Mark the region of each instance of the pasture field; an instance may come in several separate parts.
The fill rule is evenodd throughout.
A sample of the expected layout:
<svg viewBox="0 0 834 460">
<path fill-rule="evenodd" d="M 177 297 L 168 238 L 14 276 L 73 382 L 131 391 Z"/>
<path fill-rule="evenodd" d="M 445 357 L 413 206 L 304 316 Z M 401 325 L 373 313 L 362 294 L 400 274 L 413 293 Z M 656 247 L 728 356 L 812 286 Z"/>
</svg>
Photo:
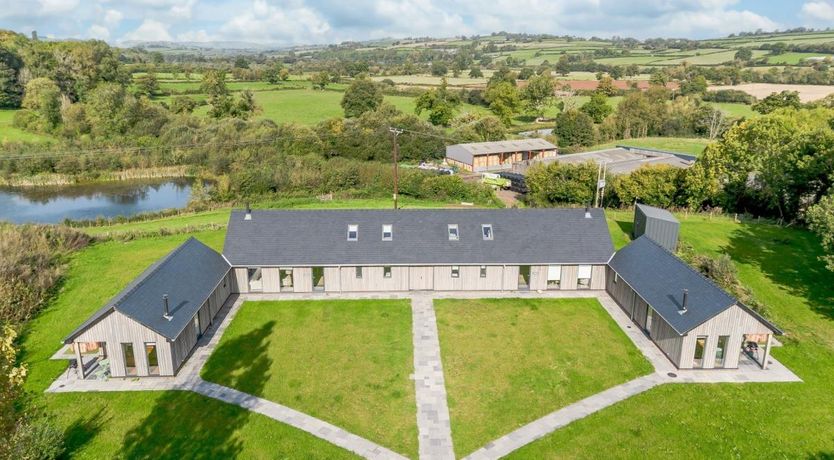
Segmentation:
<svg viewBox="0 0 834 460">
<path fill-rule="evenodd" d="M 17 111 L 13 110 L 0 109 L 0 143 L 7 142 L 44 142 L 53 139 L 49 136 L 33 133 L 12 126 L 14 116 Z"/>
<path fill-rule="evenodd" d="M 790 52 L 778 55 L 767 55 L 768 63 L 773 64 L 798 65 L 803 59 L 814 58 L 812 57 L 834 58 L 834 56 L 827 54 L 814 53 L 794 52 Z"/>
</svg>

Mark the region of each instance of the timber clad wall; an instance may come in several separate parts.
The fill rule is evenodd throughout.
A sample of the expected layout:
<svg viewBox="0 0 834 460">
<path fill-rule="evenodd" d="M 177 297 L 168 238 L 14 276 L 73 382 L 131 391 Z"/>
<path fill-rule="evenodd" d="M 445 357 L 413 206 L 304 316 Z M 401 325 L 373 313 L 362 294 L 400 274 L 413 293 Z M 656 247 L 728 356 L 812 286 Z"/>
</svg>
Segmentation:
<svg viewBox="0 0 834 460">
<path fill-rule="evenodd" d="M 649 336 L 676 366 L 681 369 L 691 369 L 693 365 L 696 342 L 699 336 L 706 336 L 706 341 L 703 359 L 703 369 L 715 368 L 715 356 L 719 336 L 729 336 L 724 354 L 725 358 L 723 368 L 737 368 L 744 334 L 772 334 L 770 329 L 737 305 L 733 306 L 681 336 L 658 314 L 654 313 Z M 615 273 L 609 266 L 607 278 L 606 289 L 609 294 L 641 329 L 645 329 L 648 304 L 621 278 L 615 283 Z"/>
<path fill-rule="evenodd" d="M 738 367 L 739 351 L 742 346 L 742 342 L 744 334 L 771 334 L 772 331 L 740 307 L 735 305 L 689 332 L 683 339 L 681 353 L 684 358 L 681 362 L 681 368 L 692 368 L 696 341 L 698 336 L 707 336 L 703 368 L 714 368 L 716 347 L 719 335 L 729 336 L 729 340 L 726 348 L 724 368 L 734 368 Z"/>
<path fill-rule="evenodd" d="M 486 277 L 480 277 L 481 265 L 459 265 L 459 277 L 453 278 L 450 264 L 441 266 L 390 266 L 391 277 L 384 277 L 385 266 L 362 266 L 362 278 L 356 278 L 356 266 L 323 267 L 325 292 L 358 292 L 428 290 L 444 291 L 465 290 L 517 290 L 519 286 L 519 265 L 486 265 Z M 293 267 L 293 292 L 313 292 L 312 267 Z M 529 290 L 547 290 L 548 265 L 532 265 L 530 269 Z M 278 268 L 266 267 L 262 269 L 263 293 L 276 293 L 281 292 Z M 234 268 L 230 277 L 230 292 L 249 293 L 247 268 Z M 561 265 L 561 289 L 574 291 L 577 287 L 578 265 Z M 606 269 L 605 265 L 594 265 L 592 268 L 590 289 L 605 290 Z"/>
<path fill-rule="evenodd" d="M 116 377 L 125 377 L 125 366 L 121 343 L 132 343 L 137 370 L 139 376 L 148 375 L 147 368 L 147 359 L 145 353 L 145 343 L 155 343 L 157 347 L 157 353 L 161 375 L 173 375 L 175 367 L 172 362 L 172 358 L 170 345 L 166 338 L 149 329 L 121 313 L 114 311 L 91 326 L 76 338 L 74 342 L 106 342 L 106 351 L 111 364 L 111 376 Z M 160 316 L 162 311 L 160 305 Z"/>
</svg>

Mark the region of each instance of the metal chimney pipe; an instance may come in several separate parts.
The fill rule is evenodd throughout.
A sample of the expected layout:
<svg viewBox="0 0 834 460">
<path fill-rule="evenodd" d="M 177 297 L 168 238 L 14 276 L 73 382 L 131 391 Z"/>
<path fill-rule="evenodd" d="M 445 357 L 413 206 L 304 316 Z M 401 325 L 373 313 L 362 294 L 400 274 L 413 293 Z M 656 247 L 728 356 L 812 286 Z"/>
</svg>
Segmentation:
<svg viewBox="0 0 834 460">
<path fill-rule="evenodd" d="M 247 202 L 246 205 L 246 213 L 244 219 L 245 220 L 251 220 L 252 218 L 252 212 L 251 208 L 250 203 Z"/>
<path fill-rule="evenodd" d="M 590 212 L 590 208 L 591 207 L 587 206 L 585 208 L 585 218 L 586 218 L 590 219 L 592 216 Z"/>
<path fill-rule="evenodd" d="M 167 294 L 164 294 L 163 297 L 164 314 L 164 318 L 169 319 L 171 318 L 169 306 L 169 298 Z"/>
<path fill-rule="evenodd" d="M 687 311 L 688 301 L 688 289 L 683 289 L 683 298 L 682 302 L 681 313 L 685 313 Z"/>
</svg>

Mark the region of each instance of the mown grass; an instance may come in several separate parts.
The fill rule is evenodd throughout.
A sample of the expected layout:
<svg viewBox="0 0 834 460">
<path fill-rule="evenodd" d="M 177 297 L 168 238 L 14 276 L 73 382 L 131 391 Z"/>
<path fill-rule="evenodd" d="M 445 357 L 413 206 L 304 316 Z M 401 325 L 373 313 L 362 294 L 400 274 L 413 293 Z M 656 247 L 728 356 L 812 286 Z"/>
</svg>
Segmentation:
<svg viewBox="0 0 834 460">
<path fill-rule="evenodd" d="M 14 116 L 17 110 L 12 110 L 0 109 L 0 143 L 7 142 L 43 142 L 52 139 L 48 136 L 32 133 L 12 126 Z"/>
<path fill-rule="evenodd" d="M 91 235 L 116 235 L 129 232 L 150 232 L 162 229 L 177 230 L 189 227 L 196 227 L 212 225 L 225 225 L 228 220 L 231 208 L 218 209 L 191 213 L 140 221 L 88 227 L 81 227 L 80 230 Z M 254 208 L 287 209 L 381 209 L 393 207 L 393 200 L 388 198 L 338 199 L 327 201 L 322 201 L 316 198 L 287 198 L 255 203 L 251 204 Z M 421 200 L 400 196 L 398 200 L 399 209 L 424 208 L 441 208 L 459 205 L 459 203 L 430 200 Z"/>
<path fill-rule="evenodd" d="M 584 151 L 600 150 L 603 149 L 612 148 L 618 145 L 649 148 L 699 156 L 710 142 L 708 139 L 702 138 L 655 137 L 649 137 L 645 138 L 640 138 L 624 139 L 596 145 L 588 148 Z"/>
<path fill-rule="evenodd" d="M 77 393 L 47 394 L 42 393 L 66 367 L 66 361 L 50 361 L 49 357 L 60 348 L 62 339 L 150 264 L 185 240 L 189 235 L 149 238 L 127 242 L 110 242 L 96 244 L 74 255 L 69 262 L 68 273 L 55 300 L 23 331 L 21 359 L 30 367 L 25 388 L 33 393 L 36 402 L 55 416 L 56 424 L 65 430 L 69 458 L 98 459 L 120 452 L 125 458 L 181 458 L 198 456 L 202 458 L 287 458 L 301 456 L 308 458 L 354 458 L 349 453 L 298 430 L 234 406 L 186 392 Z M 197 238 L 216 249 L 222 248 L 223 230 L 194 234 Z"/>
<path fill-rule="evenodd" d="M 231 323 L 203 370 L 203 378 L 278 402 L 327 421 L 413 458 L 417 458 L 416 406 L 413 381 L 408 377 L 413 371 L 413 361 L 410 305 L 408 300 L 322 300 L 318 301 L 268 301 L 246 302 Z"/>
<path fill-rule="evenodd" d="M 651 366 L 596 300 L 592 299 L 480 299 L 466 300 L 444 299 L 435 302 L 455 450 L 459 457 L 474 451 L 491 441 L 552 411 L 608 388 L 652 372 Z"/>
<path fill-rule="evenodd" d="M 526 459 L 557 458 L 632 458 L 638 455 L 645 458 L 831 458 L 834 454 L 834 401 L 831 397 L 831 383 L 834 378 L 834 277 L 817 258 L 821 251 L 817 238 L 808 231 L 752 222 L 736 223 L 730 218 L 680 214 L 682 240 L 700 252 L 712 255 L 728 254 L 736 265 L 739 278 L 767 308 L 767 315 L 788 333 L 781 339 L 786 345 L 773 350 L 773 356 L 800 376 L 804 383 L 684 385 L 665 385 L 627 400 L 572 424 L 512 454 L 509 458 Z M 615 242 L 631 231 L 631 212 L 608 212 L 609 219 L 621 230 Z"/>
</svg>

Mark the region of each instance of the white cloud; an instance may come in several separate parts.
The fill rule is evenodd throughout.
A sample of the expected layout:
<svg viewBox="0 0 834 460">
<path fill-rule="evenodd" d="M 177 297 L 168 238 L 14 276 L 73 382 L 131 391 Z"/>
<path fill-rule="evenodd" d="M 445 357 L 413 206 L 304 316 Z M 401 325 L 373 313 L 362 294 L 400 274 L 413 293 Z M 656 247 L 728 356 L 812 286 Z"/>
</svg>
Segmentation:
<svg viewBox="0 0 834 460">
<path fill-rule="evenodd" d="M 108 9 L 104 14 L 103 21 L 104 19 L 104 23 L 112 27 L 117 25 L 120 23 L 124 16 L 120 11 L 112 9 Z"/>
<path fill-rule="evenodd" d="M 40 7 L 40 14 L 50 15 L 68 12 L 74 10 L 78 6 L 79 2 L 78 0 L 38 0 Z"/>
<path fill-rule="evenodd" d="M 100 25 L 94 24 L 89 28 L 87 33 L 89 37 L 101 40 L 105 40 L 109 39 L 110 35 L 109 29 L 105 27 Z"/>
<path fill-rule="evenodd" d="M 826 1 L 812 1 L 804 3 L 801 9 L 801 13 L 805 18 L 815 22 L 829 22 L 834 21 L 834 5 Z"/>
<path fill-rule="evenodd" d="M 308 7 L 302 1 L 291 1 L 278 7 L 271 5 L 264 0 L 256 0 L 246 11 L 232 18 L 219 28 L 225 39 L 242 40 L 263 43 L 285 43 L 316 42 L 325 39 L 331 28 L 327 21 L 322 18 L 316 10 Z"/>
<path fill-rule="evenodd" d="M 198 0 L 188 0 L 172 5 L 169 11 L 171 15 L 178 18 L 182 18 L 187 19 L 191 17 L 193 8 L 196 4 Z"/>
<path fill-rule="evenodd" d="M 137 29 L 126 34 L 121 39 L 125 41 L 131 40 L 140 41 L 172 41 L 172 38 L 168 30 L 169 26 L 161 22 L 147 18 Z"/>
</svg>

